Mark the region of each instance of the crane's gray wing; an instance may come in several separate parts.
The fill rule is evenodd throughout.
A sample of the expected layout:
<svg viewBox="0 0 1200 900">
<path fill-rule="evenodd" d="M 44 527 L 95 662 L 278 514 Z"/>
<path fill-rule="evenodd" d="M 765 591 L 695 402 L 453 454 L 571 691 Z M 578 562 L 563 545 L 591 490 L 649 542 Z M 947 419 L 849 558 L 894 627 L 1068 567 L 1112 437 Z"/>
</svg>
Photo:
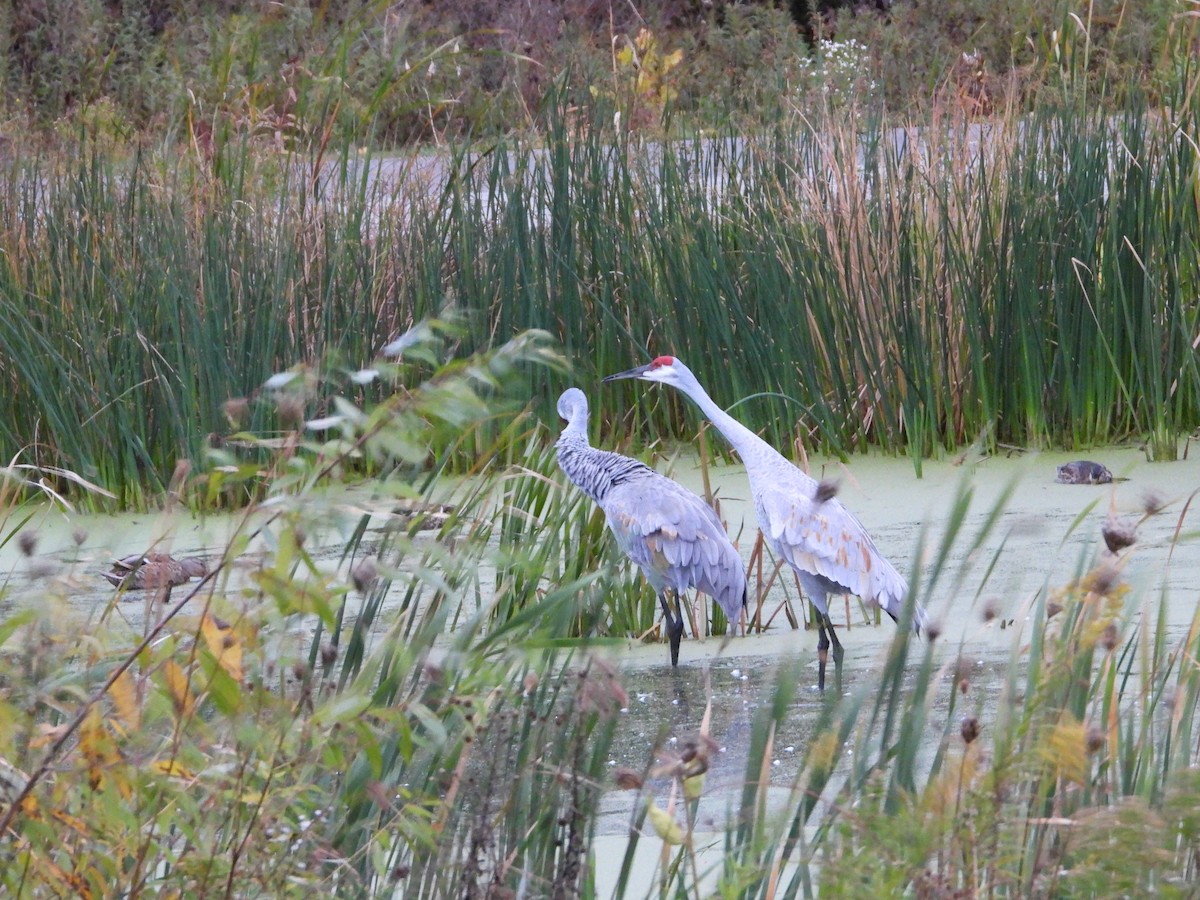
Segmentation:
<svg viewBox="0 0 1200 900">
<path fill-rule="evenodd" d="M 623 551 L 640 567 L 657 592 L 668 586 L 681 593 L 693 586 L 716 599 L 732 622 L 736 620 L 745 602 L 746 578 L 741 556 L 733 546 L 714 511 L 701 498 L 664 477 L 658 475 L 614 487 L 604 498 L 603 506 L 609 526 Z"/>
<path fill-rule="evenodd" d="M 899 617 L 908 585 L 887 559 L 882 556 L 858 519 L 835 498 L 818 504 L 812 497 L 788 491 L 765 492 L 758 500 L 760 523 L 769 544 L 795 568 L 818 575 L 867 600 L 876 602 L 894 617 Z"/>
</svg>

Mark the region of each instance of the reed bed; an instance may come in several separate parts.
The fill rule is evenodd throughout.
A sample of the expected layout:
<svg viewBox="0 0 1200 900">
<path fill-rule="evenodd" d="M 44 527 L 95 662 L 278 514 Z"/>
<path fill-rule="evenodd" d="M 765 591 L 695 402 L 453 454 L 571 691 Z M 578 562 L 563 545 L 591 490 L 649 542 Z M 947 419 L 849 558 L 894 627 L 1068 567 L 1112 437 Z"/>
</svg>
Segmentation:
<svg viewBox="0 0 1200 900">
<path fill-rule="evenodd" d="M 11 161 L 0 194 L 0 345 L 10 412 L 0 424 L 0 453 L 28 464 L 69 470 L 117 494 L 116 504 L 145 507 L 166 488 L 180 459 L 201 466 L 208 450 L 245 426 L 259 433 L 285 428 L 270 405 L 252 404 L 248 421 L 230 422 L 228 401 L 260 397 L 265 378 L 289 365 L 363 367 L 397 334 L 427 316 L 457 313 L 466 327 L 457 340 L 470 353 L 532 327 L 559 338 L 583 383 L 661 352 L 683 357 L 715 396 L 774 444 L 844 454 L 876 447 L 920 460 L 971 443 L 1074 448 L 1133 439 L 1154 459 L 1174 458 L 1180 437 L 1200 423 L 1200 372 L 1195 351 L 1200 218 L 1195 191 L 1200 93 L 1183 86 L 1169 112 L 1135 107 L 1114 115 L 1067 97 L 1028 113 L 974 123 L 943 115 L 897 130 L 869 120 L 782 118 L 765 127 L 664 144 L 647 143 L 564 108 L 537 147 L 505 142 L 408 160 L 317 148 L 280 157 L 228 140 L 210 155 L 147 151 L 123 160 L 83 142 L 76 158 Z M 676 400 L 624 386 L 597 403 L 599 431 L 674 437 L 694 435 L 693 419 Z M 566 379 L 537 375 L 525 386 L 543 420 Z M 305 397 L 305 416 L 326 413 L 330 395 Z"/>
<path fill-rule="evenodd" d="M 1035 592 L 1020 612 L 997 701 L 987 700 L 953 649 L 916 639 L 902 621 L 880 674 L 822 703 L 783 800 L 770 770 L 776 732 L 795 708 L 799 666 L 785 666 L 754 708 L 743 782 L 720 820 L 697 814 L 715 747 L 705 728 L 677 747 L 646 737 L 643 770 L 613 771 L 608 759 L 629 698 L 625 675 L 601 653 L 630 584 L 613 576 L 613 543 L 544 450 L 541 427 L 503 399 L 521 392 L 529 370 L 560 371 L 543 335 L 523 335 L 495 350 L 432 368 L 418 362 L 442 345 L 434 326 L 419 329 L 390 369 L 380 367 L 381 401 L 355 402 L 350 381 L 328 386 L 344 419 L 338 435 L 315 442 L 297 422 L 266 477 L 269 496 L 204 582 L 160 598 L 143 634 L 131 634 L 113 604 L 88 623 L 86 642 L 62 604 L 69 582 L 33 581 L 0 628 L 0 888 L 18 897 L 155 893 L 450 897 L 596 897 L 597 865 L 616 875 L 615 896 L 851 896 L 892 894 L 1033 897 L 1155 893 L 1186 896 L 1200 852 L 1197 827 L 1200 617 L 1181 635 L 1166 627 L 1167 596 L 1137 595 L 1124 576 L 1138 556 L 1135 522 L 1112 553 L 1083 554 L 1073 579 Z M 361 455 L 382 460 L 399 447 L 428 446 L 444 459 L 464 443 L 479 446 L 480 475 L 458 487 L 452 512 L 436 531 L 420 534 L 416 522 L 374 530 L 366 518 L 354 529 L 336 573 L 318 565 L 305 538 L 329 520 L 331 477 Z M 965 482 L 937 546 L 915 549 L 913 596 L 984 591 L 996 562 L 976 552 L 1003 519 L 1005 495 L 980 517 Z M 595 851 L 603 798 L 618 790 L 631 816 L 620 866 Z M 1172 516 L 1172 556 L 1193 551 L 1192 496 L 1148 505 L 1145 516 Z M 268 535 L 267 550 L 244 581 L 230 579 L 231 563 L 255 535 Z M 432 499 L 449 476 L 394 479 L 379 489 Z M 7 494 L 4 541 L 17 537 L 24 524 L 20 503 Z M 661 850 L 651 875 L 633 865 L 643 841 Z"/>
</svg>

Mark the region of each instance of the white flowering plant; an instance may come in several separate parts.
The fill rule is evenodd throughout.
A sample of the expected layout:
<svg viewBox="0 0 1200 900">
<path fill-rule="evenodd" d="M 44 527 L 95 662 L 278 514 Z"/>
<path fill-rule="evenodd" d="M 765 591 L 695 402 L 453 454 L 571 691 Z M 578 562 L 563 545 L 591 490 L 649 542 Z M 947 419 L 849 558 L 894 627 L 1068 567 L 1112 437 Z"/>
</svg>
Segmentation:
<svg viewBox="0 0 1200 900">
<path fill-rule="evenodd" d="M 819 40 L 811 55 L 797 58 L 790 92 L 792 103 L 801 111 L 817 106 L 833 111 L 852 110 L 858 115 L 863 108 L 871 105 L 881 96 L 879 82 L 873 78 L 870 51 L 862 42 L 852 39 L 843 41 Z"/>
</svg>

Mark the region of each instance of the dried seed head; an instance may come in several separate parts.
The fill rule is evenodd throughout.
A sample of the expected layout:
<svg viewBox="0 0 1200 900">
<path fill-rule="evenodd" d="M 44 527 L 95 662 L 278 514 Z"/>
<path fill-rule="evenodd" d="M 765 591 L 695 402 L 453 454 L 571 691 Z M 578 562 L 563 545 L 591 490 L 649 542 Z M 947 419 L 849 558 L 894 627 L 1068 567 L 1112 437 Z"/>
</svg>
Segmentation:
<svg viewBox="0 0 1200 900">
<path fill-rule="evenodd" d="M 1141 496 L 1143 510 L 1147 516 L 1153 516 L 1163 511 L 1167 504 L 1166 499 L 1156 491 L 1147 489 Z"/>
<path fill-rule="evenodd" d="M 249 417 L 250 403 L 245 397 L 237 397 L 226 400 L 222 405 L 222 410 L 231 426 L 239 429 Z"/>
<path fill-rule="evenodd" d="M 990 622 L 995 619 L 998 614 L 998 610 L 999 604 L 997 598 L 993 597 L 988 597 L 982 606 L 981 613 L 982 618 L 985 623 Z"/>
<path fill-rule="evenodd" d="M 1046 613 L 1047 619 L 1052 618 L 1063 610 L 1064 607 L 1058 602 L 1051 600 L 1046 604 Z"/>
<path fill-rule="evenodd" d="M 1089 591 L 1102 596 L 1109 596 L 1121 582 L 1121 574 L 1117 567 L 1110 560 L 1102 562 L 1089 572 L 1084 581 L 1084 587 Z"/>
<path fill-rule="evenodd" d="M 537 673 L 531 670 L 532 671 L 527 672 L 523 680 L 523 687 L 525 694 L 529 694 L 537 689 L 539 682 L 539 677 Z"/>
<path fill-rule="evenodd" d="M 820 481 L 817 486 L 815 492 L 815 501 L 818 506 L 834 498 L 837 494 L 840 488 L 840 480 L 828 478 Z"/>
<path fill-rule="evenodd" d="M 959 689 L 961 693 L 966 694 L 969 689 L 972 671 L 972 667 L 970 663 L 966 658 L 959 656 L 955 664 L 954 677 Z"/>
<path fill-rule="evenodd" d="M 1120 636 L 1116 624 L 1111 621 L 1103 631 L 1100 638 L 1100 645 L 1108 652 L 1112 652 L 1118 645 Z"/>
<path fill-rule="evenodd" d="M 88 537 L 88 532 L 83 528 L 78 526 L 72 530 L 72 539 L 76 546 L 80 546 L 85 543 Z"/>
<path fill-rule="evenodd" d="M 291 670 L 293 677 L 298 681 L 304 681 L 308 676 L 309 672 L 307 664 L 302 661 L 297 661 L 292 665 Z"/>
<path fill-rule="evenodd" d="M 324 667 L 332 666 L 336 660 L 338 655 L 338 649 L 332 644 L 328 642 L 324 642 L 321 646 L 320 651 L 321 662 Z"/>
<path fill-rule="evenodd" d="M 18 537 L 18 547 L 22 555 L 29 557 L 35 552 L 38 541 L 38 536 L 36 532 L 30 531 L 22 531 Z"/>
<path fill-rule="evenodd" d="M 968 745 L 977 739 L 981 731 L 981 726 L 977 718 L 973 716 L 968 716 L 963 718 L 960 731 L 962 739 Z"/>
<path fill-rule="evenodd" d="M 1109 552 L 1115 554 L 1125 548 L 1133 545 L 1136 541 L 1136 528 L 1132 523 L 1109 517 L 1103 524 L 1101 529 L 1102 535 Z"/>
<path fill-rule="evenodd" d="M 1094 754 L 1103 749 L 1106 741 L 1104 730 L 1092 724 L 1088 729 L 1086 733 L 1086 749 L 1089 754 Z"/>
<path fill-rule="evenodd" d="M 373 587 L 378 577 L 378 569 L 374 557 L 366 557 L 351 571 L 351 579 L 356 589 L 361 593 L 365 593 Z"/>
<path fill-rule="evenodd" d="M 936 642 L 942 632 L 942 625 L 940 621 L 935 620 L 930 622 L 926 626 L 925 631 L 927 638 L 931 643 Z"/>
<path fill-rule="evenodd" d="M 638 790 L 642 788 L 643 784 L 643 779 L 641 774 L 631 769 L 622 767 L 615 770 L 614 776 L 617 787 L 622 790 Z"/>
<path fill-rule="evenodd" d="M 708 735 L 700 734 L 685 741 L 679 756 L 681 767 L 680 774 L 688 778 L 708 771 L 711 754 L 716 751 L 717 745 Z"/>
</svg>

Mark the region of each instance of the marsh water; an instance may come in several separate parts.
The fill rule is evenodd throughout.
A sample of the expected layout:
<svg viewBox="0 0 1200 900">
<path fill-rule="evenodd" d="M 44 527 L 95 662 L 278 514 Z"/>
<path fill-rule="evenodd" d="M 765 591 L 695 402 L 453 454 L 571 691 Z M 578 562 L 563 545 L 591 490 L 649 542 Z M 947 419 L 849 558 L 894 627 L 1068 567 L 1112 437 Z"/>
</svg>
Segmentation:
<svg viewBox="0 0 1200 900">
<path fill-rule="evenodd" d="M 1123 480 L 1109 485 L 1065 485 L 1054 482 L 1056 466 L 1079 455 L 1062 453 L 926 462 L 920 479 L 907 459 L 855 456 L 847 466 L 831 460 L 812 460 L 812 475 L 841 479 L 840 498 L 865 523 L 880 550 L 904 573 L 933 570 L 957 498 L 971 492 L 964 522 L 925 604 L 941 630 L 933 652 L 942 673 L 933 697 L 930 753 L 940 738 L 951 693 L 966 664 L 973 690 L 965 706 L 986 722 L 993 715 L 1006 666 L 1028 641 L 1032 603 L 1041 591 L 1066 584 L 1096 561 L 1104 550 L 1099 529 L 1108 515 L 1139 520 L 1149 500 L 1165 508 L 1141 523 L 1124 572 L 1135 618 L 1166 603 L 1170 635 L 1181 638 L 1191 624 L 1200 593 L 1197 511 L 1187 504 L 1200 485 L 1200 454 L 1177 462 L 1149 463 L 1137 448 L 1117 448 L 1089 453 Z M 816 631 L 791 629 L 779 615 L 766 633 L 735 637 L 722 649 L 719 639 L 685 638 L 678 668 L 669 667 L 666 645 L 635 643 L 604 651 L 619 670 L 629 698 L 609 765 L 643 771 L 657 753 L 667 755 L 697 734 L 707 707 L 711 710 L 710 735 L 715 742 L 699 822 L 721 823 L 737 803 L 749 762 L 770 772 L 771 789 L 785 798 L 826 698 L 816 691 Z M 39 536 L 33 556 L 24 557 L 13 540 L 0 549 L 5 592 L 0 598 L 0 616 L 27 603 L 44 602 L 50 583 L 82 632 L 102 614 L 119 616 L 137 634 L 144 628 L 144 598 L 133 593 L 114 605 L 114 591 L 98 574 L 113 557 L 140 551 L 156 541 L 176 555 L 219 555 L 241 517 L 172 515 L 72 516 L 46 508 L 25 526 Z M 858 602 L 833 603 L 831 613 L 845 649 L 841 691 L 870 691 L 896 630 L 890 621 L 869 625 Z M 746 756 L 754 714 L 771 697 L 779 672 L 798 665 L 801 682 L 787 719 L 776 734 L 770 761 L 749 761 Z M 733 465 L 708 469 L 709 480 L 745 558 L 753 545 L 754 521 L 743 470 Z M 351 494 L 324 512 L 327 533 L 311 536 L 317 557 L 333 577 L 347 577 L 340 548 L 367 506 Z M 632 793 L 613 790 L 607 795 L 599 834 L 622 853 L 633 810 Z M 671 475 L 699 491 L 702 479 L 696 460 L 684 457 L 670 463 Z M 799 611 L 794 580 L 780 578 L 763 608 L 768 615 L 788 596 Z M 1003 510 L 982 539 L 977 539 L 998 507 Z M 657 841 L 647 840 L 644 852 L 653 860 Z M 924 650 L 920 646 L 909 662 L 916 667 Z M 670 783 L 660 785 L 665 806 Z"/>
</svg>

